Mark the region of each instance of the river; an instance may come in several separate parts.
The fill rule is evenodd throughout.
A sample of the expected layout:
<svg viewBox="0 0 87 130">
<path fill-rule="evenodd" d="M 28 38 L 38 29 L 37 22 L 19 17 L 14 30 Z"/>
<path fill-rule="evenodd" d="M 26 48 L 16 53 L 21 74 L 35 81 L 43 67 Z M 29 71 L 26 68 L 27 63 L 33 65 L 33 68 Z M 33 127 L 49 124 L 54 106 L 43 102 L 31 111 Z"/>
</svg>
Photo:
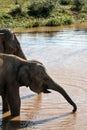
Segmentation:
<svg viewBox="0 0 87 130">
<path fill-rule="evenodd" d="M 77 105 L 78 109 L 76 113 L 72 114 L 71 112 L 73 107 L 69 104 L 67 102 L 58 92 L 52 91 L 51 92 L 53 93 L 47 94 L 42 94 L 38 95 L 34 93 L 28 88 L 23 87 L 20 89 L 21 103 L 21 112 L 20 117 L 16 117 L 12 119 L 9 122 L 8 118 L 10 118 L 8 113 L 2 114 L 1 107 L 1 103 L 0 106 L 0 126 L 1 126 L 0 130 L 87 130 L 87 76 L 87 26 L 82 26 L 80 27 L 76 26 L 74 27 L 69 27 L 57 29 L 57 26 L 54 30 L 54 28 L 48 28 L 51 30 L 42 29 L 42 31 L 37 29 L 33 31 L 27 32 L 27 31 L 20 33 L 16 32 L 16 35 L 21 44 L 21 46 L 27 58 L 28 59 L 33 60 L 37 60 L 43 63 L 49 75 L 59 84 L 64 88 L 73 100 Z"/>
</svg>

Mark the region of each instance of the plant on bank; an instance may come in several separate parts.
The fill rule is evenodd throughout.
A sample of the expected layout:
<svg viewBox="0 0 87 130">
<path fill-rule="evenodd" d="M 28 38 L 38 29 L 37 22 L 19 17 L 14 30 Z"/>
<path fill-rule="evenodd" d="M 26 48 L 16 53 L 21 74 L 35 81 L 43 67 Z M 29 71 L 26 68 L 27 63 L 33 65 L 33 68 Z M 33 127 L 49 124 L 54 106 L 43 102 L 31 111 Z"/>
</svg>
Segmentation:
<svg viewBox="0 0 87 130">
<path fill-rule="evenodd" d="M 21 6 L 17 6 L 8 13 L 13 17 L 20 16 L 24 16 L 24 12 L 22 11 L 22 7 Z"/>
<path fill-rule="evenodd" d="M 60 19 L 54 18 L 49 18 L 46 23 L 46 26 L 60 26 L 61 24 L 61 23 Z"/>
<path fill-rule="evenodd" d="M 55 4 L 56 1 L 53 2 L 52 0 L 40 0 L 42 1 L 38 0 L 37 1 L 33 1 L 29 7 L 28 8 L 28 14 L 35 17 L 45 17 L 49 16 L 50 12 L 52 12 L 56 5 Z"/>
<path fill-rule="evenodd" d="M 59 3 L 62 5 L 67 5 L 71 4 L 72 0 L 59 0 Z"/>
<path fill-rule="evenodd" d="M 77 11 L 81 11 L 84 6 L 85 6 L 87 1 L 85 0 L 74 0 L 73 3 L 72 11 L 73 10 Z"/>
</svg>

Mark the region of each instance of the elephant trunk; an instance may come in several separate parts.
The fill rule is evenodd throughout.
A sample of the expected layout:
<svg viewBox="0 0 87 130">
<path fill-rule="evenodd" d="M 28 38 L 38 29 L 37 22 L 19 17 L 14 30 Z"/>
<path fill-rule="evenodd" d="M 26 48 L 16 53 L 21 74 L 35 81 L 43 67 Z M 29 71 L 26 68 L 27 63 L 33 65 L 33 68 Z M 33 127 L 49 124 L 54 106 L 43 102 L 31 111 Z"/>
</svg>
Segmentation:
<svg viewBox="0 0 87 130">
<path fill-rule="evenodd" d="M 48 80 L 48 89 L 51 89 L 57 91 L 64 96 L 64 97 L 68 102 L 69 103 L 74 107 L 73 112 L 74 112 L 77 110 L 77 106 L 76 105 L 72 100 L 70 97 L 62 87 L 56 83 L 49 77 Z"/>
</svg>

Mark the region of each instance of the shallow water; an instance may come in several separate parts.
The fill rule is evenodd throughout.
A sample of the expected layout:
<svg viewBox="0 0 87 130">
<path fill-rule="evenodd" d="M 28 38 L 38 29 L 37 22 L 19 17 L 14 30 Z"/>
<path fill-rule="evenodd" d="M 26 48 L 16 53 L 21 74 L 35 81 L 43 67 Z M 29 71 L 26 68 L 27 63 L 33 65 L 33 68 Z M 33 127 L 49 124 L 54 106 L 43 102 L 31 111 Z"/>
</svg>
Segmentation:
<svg viewBox="0 0 87 130">
<path fill-rule="evenodd" d="M 72 107 L 59 93 L 52 91 L 52 93 L 50 94 L 44 94 L 38 95 L 32 92 L 27 88 L 24 87 L 20 89 L 21 101 L 21 113 L 20 117 L 15 117 L 17 118 L 10 119 L 9 113 L 4 113 L 6 114 L 2 115 L 1 106 L 1 101 L 0 104 L 0 126 L 1 126 L 0 130 L 54 130 L 87 130 L 87 28 L 81 28 L 83 27 L 79 28 L 68 28 L 58 31 L 60 30 L 51 32 L 47 31 L 45 32 L 21 33 L 17 33 L 17 36 L 20 42 L 22 47 L 25 54 L 28 59 L 32 59 L 40 61 L 46 66 L 47 71 L 52 78 L 65 89 L 70 96 L 77 105 L 78 109 L 78 111 L 74 114 L 71 113 L 73 108 Z"/>
</svg>

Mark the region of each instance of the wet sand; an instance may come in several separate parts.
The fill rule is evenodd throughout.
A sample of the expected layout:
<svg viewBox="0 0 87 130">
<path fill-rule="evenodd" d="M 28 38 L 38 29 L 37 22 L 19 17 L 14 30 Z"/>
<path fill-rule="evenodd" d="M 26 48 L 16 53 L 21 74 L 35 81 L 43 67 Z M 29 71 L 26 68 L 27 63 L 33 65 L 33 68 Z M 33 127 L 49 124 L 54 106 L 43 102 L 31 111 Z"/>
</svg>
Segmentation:
<svg viewBox="0 0 87 130">
<path fill-rule="evenodd" d="M 30 50 L 28 53 L 24 47 L 24 50 L 27 56 L 27 58 L 36 59 L 43 62 L 46 67 L 47 71 L 52 78 L 65 89 L 70 96 L 77 105 L 78 109 L 76 113 L 72 114 L 72 106 L 69 104 L 67 102 L 59 93 L 54 91 L 53 90 L 51 94 L 42 94 L 38 95 L 32 92 L 31 92 L 29 88 L 22 87 L 20 90 L 21 102 L 21 112 L 20 117 L 18 117 L 11 119 L 10 120 L 9 113 L 4 113 L 6 114 L 2 115 L 1 108 L 1 99 L 0 102 L 0 123 L 1 127 L 0 130 L 87 130 L 87 45 L 85 44 L 74 45 L 66 44 L 65 46 L 59 45 L 55 45 L 47 47 L 46 45 L 42 46 L 39 47 L 39 45 L 35 46 L 28 46 Z M 85 38 L 86 40 L 87 38 L 87 34 Z M 82 41 L 84 41 L 81 36 Z"/>
</svg>

